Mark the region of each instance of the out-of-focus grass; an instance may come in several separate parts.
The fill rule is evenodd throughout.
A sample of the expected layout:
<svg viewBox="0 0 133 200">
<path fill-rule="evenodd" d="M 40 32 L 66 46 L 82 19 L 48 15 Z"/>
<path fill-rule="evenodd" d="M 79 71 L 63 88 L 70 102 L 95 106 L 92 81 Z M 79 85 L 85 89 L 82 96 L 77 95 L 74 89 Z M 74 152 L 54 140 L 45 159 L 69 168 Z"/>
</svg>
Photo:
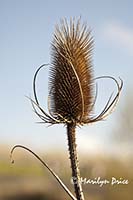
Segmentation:
<svg viewBox="0 0 133 200">
<path fill-rule="evenodd" d="M 57 182 L 50 174 L 49 172 L 38 163 L 36 159 L 35 159 L 30 156 L 25 152 L 21 153 L 19 150 L 15 155 L 15 163 L 12 165 L 9 160 L 9 152 L 5 150 L 3 154 L 2 150 L 0 153 L 0 200 L 24 200 L 28 199 L 41 200 L 64 200 L 70 199 Z M 84 155 L 80 155 L 81 174 L 83 178 L 92 179 L 96 177 L 101 177 L 101 179 L 109 179 L 113 178 L 111 177 L 129 179 L 129 185 L 116 185 L 112 186 L 109 184 L 99 188 L 99 185 L 95 185 L 89 184 L 83 185 L 83 189 L 85 194 L 86 200 L 126 200 L 132 200 L 133 194 L 133 169 L 132 171 L 133 164 L 133 160 L 115 158 L 111 157 L 98 155 L 94 156 Z M 45 156 L 43 156 L 49 165 L 59 176 L 68 187 L 73 192 L 73 186 L 70 182 L 71 174 L 70 164 L 68 158 L 68 154 L 57 152 L 55 151 L 50 153 Z"/>
<path fill-rule="evenodd" d="M 16 176 L 27 175 L 31 175 L 38 176 L 42 175 L 42 169 L 38 166 L 32 164 L 34 163 L 30 163 L 29 165 L 26 165 L 26 163 L 20 166 L 21 165 L 17 165 L 15 164 L 11 166 L 11 164 L 3 161 L 0 161 L 0 175 L 12 176 L 15 175 L 15 176 L 18 175 Z"/>
</svg>

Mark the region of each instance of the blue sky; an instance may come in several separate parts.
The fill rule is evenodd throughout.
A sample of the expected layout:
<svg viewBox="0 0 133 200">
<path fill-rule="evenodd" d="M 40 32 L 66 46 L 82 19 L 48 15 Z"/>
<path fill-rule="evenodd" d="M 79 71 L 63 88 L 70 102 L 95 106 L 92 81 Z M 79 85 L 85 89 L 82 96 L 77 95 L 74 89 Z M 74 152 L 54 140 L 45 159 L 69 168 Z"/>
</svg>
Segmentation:
<svg viewBox="0 0 133 200">
<path fill-rule="evenodd" d="M 124 1 L 116 0 L 107 1 L 103 0 L 99 1 L 75 0 L 69 0 L 65 1 L 61 0 L 52 1 L 36 0 L 0 0 L 0 91 L 1 95 L 0 106 L 0 143 L 13 145 L 19 143 L 34 148 L 43 148 L 62 147 L 66 145 L 66 129 L 59 125 L 48 128 L 44 125 L 39 125 L 35 123 L 38 119 L 33 112 L 29 100 L 24 96 L 28 95 L 32 95 L 32 82 L 34 73 L 38 66 L 44 63 L 50 63 L 50 46 L 55 25 L 62 17 L 66 17 L 68 20 L 71 16 L 77 17 L 81 16 L 83 21 L 87 22 L 88 26 L 92 28 L 92 34 L 95 40 L 95 46 L 93 59 L 95 76 L 106 75 L 110 75 L 117 78 L 120 76 L 124 81 L 124 87 L 119 104 L 115 112 L 108 118 L 106 122 L 101 122 L 78 130 L 78 142 L 80 147 L 84 149 L 90 150 L 103 148 L 104 142 L 107 138 L 109 131 L 114 124 L 114 120 L 121 108 L 125 97 L 128 95 L 128 88 L 132 87 L 133 61 L 133 14 L 132 10 L 133 6 L 133 1 L 129 0 Z M 48 73 L 48 69 L 44 69 L 39 76 L 38 85 L 38 93 L 43 107 L 46 109 L 47 101 Z M 103 91 L 105 90 L 108 95 L 108 85 L 112 91 L 113 85 L 104 84 Z"/>
</svg>

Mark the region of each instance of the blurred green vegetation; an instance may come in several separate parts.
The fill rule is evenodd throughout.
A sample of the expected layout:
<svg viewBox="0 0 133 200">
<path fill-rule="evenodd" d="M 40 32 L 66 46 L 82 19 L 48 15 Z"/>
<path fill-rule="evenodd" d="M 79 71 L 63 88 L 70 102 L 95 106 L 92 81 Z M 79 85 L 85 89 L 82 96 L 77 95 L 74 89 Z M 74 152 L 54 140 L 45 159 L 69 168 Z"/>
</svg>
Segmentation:
<svg viewBox="0 0 133 200">
<path fill-rule="evenodd" d="M 36 200 L 55 200 L 70 199 L 60 186 L 56 180 L 52 176 L 38 161 L 26 152 L 16 151 L 14 156 L 15 160 L 15 164 L 11 164 L 9 158 L 9 151 L 5 150 L 0 153 L 0 200 Z M 111 186 L 110 184 L 104 185 L 101 188 L 99 185 L 87 184 L 83 185 L 83 189 L 85 194 L 86 200 L 126 200 L 132 200 L 133 194 L 133 172 L 132 168 L 133 164 L 133 160 L 124 158 L 124 159 L 107 155 L 102 156 L 98 154 L 94 156 L 84 155 L 80 155 L 80 162 L 81 174 L 83 178 L 93 179 L 100 176 L 102 180 L 106 179 L 111 180 L 112 177 L 119 179 L 121 178 L 130 180 L 128 185 L 117 185 Z M 71 182 L 71 171 L 67 153 L 58 151 L 54 151 L 49 153 L 45 156 L 43 153 L 42 156 L 49 165 L 58 175 L 73 193 L 73 186 Z"/>
</svg>

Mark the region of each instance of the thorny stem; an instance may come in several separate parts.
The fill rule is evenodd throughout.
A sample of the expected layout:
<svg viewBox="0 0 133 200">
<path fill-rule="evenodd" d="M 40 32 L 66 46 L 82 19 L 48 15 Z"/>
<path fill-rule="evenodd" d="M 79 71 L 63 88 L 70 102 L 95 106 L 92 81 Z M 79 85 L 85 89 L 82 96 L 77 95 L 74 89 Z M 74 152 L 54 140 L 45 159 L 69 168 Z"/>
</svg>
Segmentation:
<svg viewBox="0 0 133 200">
<path fill-rule="evenodd" d="M 79 161 L 78 161 L 76 140 L 75 134 L 75 130 L 76 128 L 75 124 L 71 123 L 72 124 L 67 124 L 67 131 L 68 143 L 70 159 L 72 171 L 72 178 L 74 186 L 76 196 L 77 200 L 84 200 L 84 196 L 83 194 L 82 187 L 80 179 L 80 178 Z"/>
</svg>

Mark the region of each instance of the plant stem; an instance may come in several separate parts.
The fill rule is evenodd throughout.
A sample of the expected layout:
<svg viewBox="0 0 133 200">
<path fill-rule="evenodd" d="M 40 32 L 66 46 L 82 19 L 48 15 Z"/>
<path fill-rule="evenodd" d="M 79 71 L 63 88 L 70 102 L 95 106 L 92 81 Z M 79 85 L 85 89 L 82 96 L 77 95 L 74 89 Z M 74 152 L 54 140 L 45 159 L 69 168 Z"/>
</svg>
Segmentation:
<svg viewBox="0 0 133 200">
<path fill-rule="evenodd" d="M 72 172 L 72 176 L 75 192 L 77 200 L 84 200 L 84 196 L 83 194 L 82 187 L 80 179 L 80 174 L 78 158 L 77 154 L 77 150 L 75 131 L 76 127 L 75 124 L 71 123 L 72 124 L 67 124 L 67 132 L 68 140 L 69 152 L 71 164 Z"/>
</svg>

